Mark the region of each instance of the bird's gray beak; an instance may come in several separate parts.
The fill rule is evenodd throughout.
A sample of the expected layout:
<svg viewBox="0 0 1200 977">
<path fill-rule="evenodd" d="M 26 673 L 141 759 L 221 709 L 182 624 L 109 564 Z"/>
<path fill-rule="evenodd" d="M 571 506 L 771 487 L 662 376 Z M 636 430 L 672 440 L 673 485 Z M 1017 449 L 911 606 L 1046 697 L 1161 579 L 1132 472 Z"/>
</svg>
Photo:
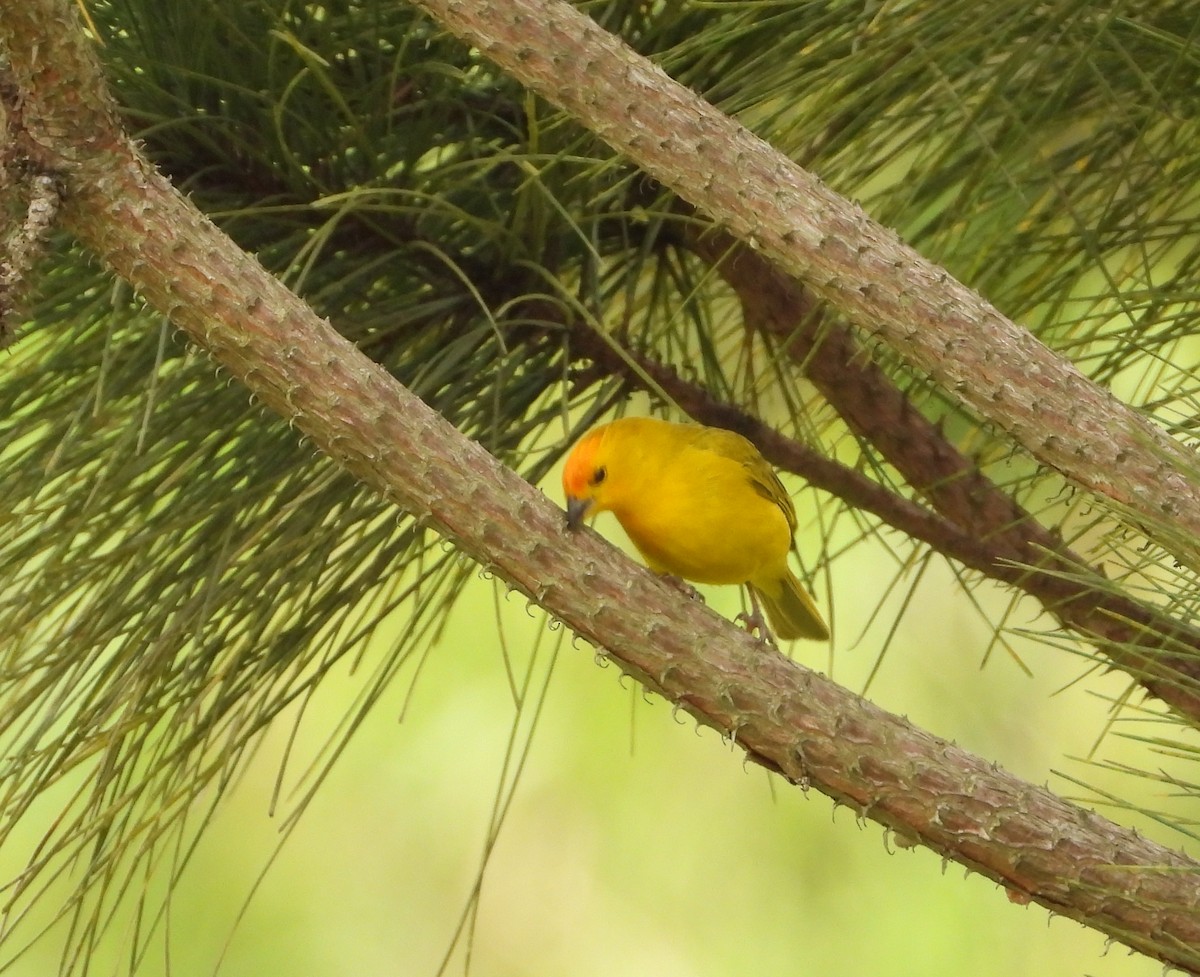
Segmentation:
<svg viewBox="0 0 1200 977">
<path fill-rule="evenodd" d="M 581 524 L 592 504 L 591 499 L 582 499 L 571 496 L 567 500 L 567 527 L 572 530 L 577 529 Z"/>
</svg>

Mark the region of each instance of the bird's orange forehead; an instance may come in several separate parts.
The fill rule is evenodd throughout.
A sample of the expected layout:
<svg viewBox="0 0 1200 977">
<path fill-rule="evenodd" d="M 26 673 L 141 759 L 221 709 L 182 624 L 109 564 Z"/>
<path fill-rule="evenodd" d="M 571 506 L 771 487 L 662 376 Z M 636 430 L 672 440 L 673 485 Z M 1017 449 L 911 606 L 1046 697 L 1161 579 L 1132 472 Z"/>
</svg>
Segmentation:
<svg viewBox="0 0 1200 977">
<path fill-rule="evenodd" d="M 562 479 L 565 496 L 579 498 L 586 496 L 596 466 L 596 458 L 600 440 L 597 432 L 593 431 L 582 438 L 573 449 L 564 466 Z"/>
</svg>

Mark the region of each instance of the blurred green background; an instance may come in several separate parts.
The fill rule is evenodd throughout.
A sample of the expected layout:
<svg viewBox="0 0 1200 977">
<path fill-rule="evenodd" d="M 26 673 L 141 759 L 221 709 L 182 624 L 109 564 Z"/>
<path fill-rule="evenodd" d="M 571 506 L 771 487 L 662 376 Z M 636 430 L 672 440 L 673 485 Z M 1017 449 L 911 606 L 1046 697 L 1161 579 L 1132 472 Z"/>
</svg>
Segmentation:
<svg viewBox="0 0 1200 977">
<path fill-rule="evenodd" d="M 211 825 L 169 906 L 170 973 L 248 977 L 274 973 L 326 977 L 437 973 L 483 871 L 473 938 L 463 939 L 446 972 L 463 973 L 468 942 L 471 973 L 481 977 L 512 975 L 863 975 L 1159 974 L 1162 968 L 1069 921 L 1011 903 L 1002 889 L 923 850 L 898 850 L 880 827 L 746 764 L 740 752 L 595 660 L 590 648 L 546 627 L 537 608 L 478 576 L 419 672 L 404 671 L 360 729 L 290 834 L 280 834 L 297 801 L 287 788 L 349 710 L 361 683 L 344 669 L 331 676 L 297 727 L 278 722 Z M 999 653 L 981 668 L 991 633 L 941 570 L 929 569 L 869 692 L 877 702 L 1037 783 L 1078 795 L 1056 769 L 1098 785 L 1117 783 L 1096 766 L 1062 757 L 1086 755 L 1105 727 L 1106 697 L 1119 694 L 1124 684 L 1098 676 L 1072 685 L 1085 663 L 1018 639 L 1033 677 Z M 864 620 L 895 573 L 879 553 L 862 546 L 837 564 L 833 675 L 850 688 L 862 688 L 891 619 L 886 614 L 860 638 Z M 507 816 L 483 869 L 494 808 L 511 783 L 510 737 L 523 749 L 547 674 L 544 701 Z M 32 977 L 54 965 L 51 939 L 11 971 Z M 829 654 L 817 644 L 795 644 L 791 653 L 804 664 L 828 670 Z M 507 670 L 535 676 L 525 709 L 515 708 Z M 709 590 L 711 605 L 730 615 L 739 609 L 734 590 Z M 1121 756 L 1128 744 L 1110 732 L 1099 751 L 1108 759 Z M 984 589 L 979 600 L 998 611 L 1008 598 Z M 289 757 L 282 796 L 273 800 L 285 752 Z M 603 516 L 597 529 L 620 540 L 615 521 Z M 1177 843 L 1167 830 L 1143 824 L 1149 834 Z M 153 959 L 146 972 L 167 972 Z M 1117 777 L 1126 793 L 1138 785 Z"/>
<path fill-rule="evenodd" d="M 484 876 L 470 972 L 479 975 L 684 975 L 1037 974 L 1151 975 L 1162 968 L 1066 920 L 1051 921 L 1044 909 L 1011 904 L 1002 889 L 922 850 L 897 852 L 881 828 L 745 764 L 740 752 L 624 681 L 613 667 L 598 669 L 587 647 L 566 645 L 558 656 L 524 774 Z M 514 714 L 492 616 L 492 586 L 481 580 L 426 666 L 404 723 L 398 723 L 404 688 L 378 709 L 313 803 L 232 935 L 222 974 L 434 974 L 477 877 Z M 980 670 L 989 628 L 968 613 L 954 614 L 947 581 L 928 581 L 871 694 L 878 702 L 1035 782 L 1065 787 L 1054 775 L 1066 754 L 1085 755 L 1104 726 L 1105 706 L 1082 684 L 1060 691 L 1081 666 L 1040 646 L 1027 648 L 1032 680 L 1003 658 Z M 284 736 L 278 735 L 210 834 L 176 908 L 180 973 L 193 973 L 233 924 L 232 914 L 270 852 L 276 828 L 266 810 Z M 854 648 L 856 587 L 869 595 L 889 582 L 864 559 L 839 569 L 837 679 L 858 687 L 875 659 L 869 637 Z M 540 625 L 516 595 L 500 606 L 513 660 L 524 663 Z M 339 716 L 338 690 L 329 689 L 328 715 L 305 721 L 308 732 Z M 820 646 L 795 646 L 797 660 L 822 667 Z M 1066 769 L 1093 783 L 1105 780 L 1094 767 L 1068 763 Z M 712 602 L 736 613 L 734 594 Z"/>
</svg>

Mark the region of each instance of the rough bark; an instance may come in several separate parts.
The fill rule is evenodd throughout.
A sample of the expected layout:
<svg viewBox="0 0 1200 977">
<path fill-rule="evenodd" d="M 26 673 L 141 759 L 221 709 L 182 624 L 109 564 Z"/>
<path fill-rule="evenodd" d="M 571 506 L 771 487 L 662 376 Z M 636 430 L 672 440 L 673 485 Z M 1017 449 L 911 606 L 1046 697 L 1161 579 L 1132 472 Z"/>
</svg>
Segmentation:
<svg viewBox="0 0 1200 977">
<path fill-rule="evenodd" d="M 252 392 L 357 476 L 448 536 L 475 559 L 547 608 L 651 689 L 726 735 L 753 758 L 796 783 L 811 785 L 862 813 L 1003 884 L 1012 892 L 1086 923 L 1156 958 L 1200 973 L 1199 864 L 1019 779 L 887 712 L 773 652 L 629 561 L 593 533 L 565 534 L 561 510 L 395 382 L 234 245 L 152 169 L 114 125 L 99 71 L 64 0 L 4 0 L 0 32 L 26 113 L 9 150 L 64 181 L 64 225 Z"/>
<path fill-rule="evenodd" d="M 1041 462 L 1060 471 L 1078 485 L 1100 493 L 1140 518 L 1146 529 L 1184 563 L 1200 568 L 1200 485 L 1194 455 L 978 296 L 799 166 L 683 86 L 562 0 L 413 0 L 421 8 L 532 89 L 565 110 L 668 187 L 793 276 L 1009 435 Z"/>
<path fill-rule="evenodd" d="M 872 511 L 969 568 L 1033 596 L 1066 627 L 1088 639 L 1119 668 L 1194 724 L 1200 722 L 1200 632 L 1157 608 L 1117 592 L 1097 568 L 1040 523 L 950 444 L 941 431 L 915 408 L 891 379 L 865 355 L 849 329 L 826 321 L 821 308 L 805 288 L 730 236 L 720 232 L 695 235 L 689 245 L 714 266 L 740 297 L 749 327 L 772 335 L 850 427 L 891 464 L 943 519 L 915 521 L 898 503 Z M 794 454 L 785 440 L 757 425 L 753 432 L 743 429 L 778 466 L 795 471 Z"/>
</svg>

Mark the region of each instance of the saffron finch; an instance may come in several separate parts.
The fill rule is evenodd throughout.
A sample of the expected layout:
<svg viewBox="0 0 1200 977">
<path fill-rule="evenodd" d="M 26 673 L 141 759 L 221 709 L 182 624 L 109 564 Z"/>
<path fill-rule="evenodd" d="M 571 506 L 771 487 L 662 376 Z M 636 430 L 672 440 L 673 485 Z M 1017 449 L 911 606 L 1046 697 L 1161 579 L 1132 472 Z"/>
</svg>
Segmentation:
<svg viewBox="0 0 1200 977">
<path fill-rule="evenodd" d="M 760 602 L 778 639 L 828 639 L 829 631 L 813 601 L 789 567 L 788 557 L 797 523 L 793 503 L 774 471 L 750 441 L 728 430 L 647 418 L 624 418 L 593 429 L 578 442 L 567 459 L 563 473 L 569 525 L 576 528 L 585 517 L 611 510 L 652 570 L 703 584 L 747 584 L 753 604 Z"/>
</svg>

